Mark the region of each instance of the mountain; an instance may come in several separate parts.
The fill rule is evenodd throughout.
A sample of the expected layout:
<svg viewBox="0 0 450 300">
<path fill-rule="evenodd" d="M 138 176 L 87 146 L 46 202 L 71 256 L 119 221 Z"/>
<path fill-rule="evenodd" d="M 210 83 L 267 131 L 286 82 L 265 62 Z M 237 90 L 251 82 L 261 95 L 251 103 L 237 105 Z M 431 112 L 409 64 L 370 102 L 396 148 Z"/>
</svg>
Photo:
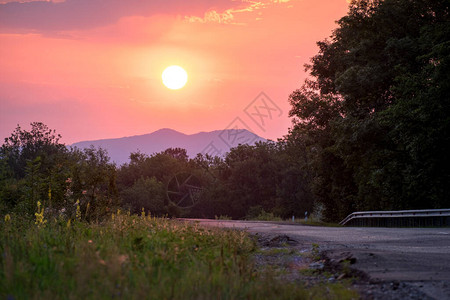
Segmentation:
<svg viewBox="0 0 450 300">
<path fill-rule="evenodd" d="M 149 155 L 163 151 L 169 148 L 183 148 L 187 150 L 187 154 L 192 158 L 199 153 L 221 156 L 230 150 L 230 148 L 238 146 L 240 144 L 247 144 L 252 145 L 259 141 L 267 141 L 246 129 L 232 129 L 220 130 L 209 132 L 201 132 L 189 135 L 170 129 L 164 128 L 149 134 L 118 138 L 89 141 L 83 141 L 72 144 L 71 147 L 76 147 L 81 149 L 93 146 L 96 148 L 100 147 L 107 150 L 111 160 L 120 165 L 129 161 L 129 157 L 130 153 L 138 151 Z"/>
</svg>

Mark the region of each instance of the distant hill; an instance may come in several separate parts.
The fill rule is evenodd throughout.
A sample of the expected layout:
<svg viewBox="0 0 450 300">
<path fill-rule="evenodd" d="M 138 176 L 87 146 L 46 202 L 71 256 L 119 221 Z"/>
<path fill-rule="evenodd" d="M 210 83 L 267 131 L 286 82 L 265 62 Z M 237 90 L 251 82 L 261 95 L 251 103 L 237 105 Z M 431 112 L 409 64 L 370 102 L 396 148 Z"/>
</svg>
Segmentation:
<svg viewBox="0 0 450 300">
<path fill-rule="evenodd" d="M 149 155 L 163 151 L 169 148 L 173 148 L 177 147 L 186 149 L 188 154 L 191 158 L 195 157 L 198 153 L 209 154 L 213 156 L 222 156 L 232 148 L 242 144 L 248 144 L 252 145 L 259 141 L 264 141 L 266 140 L 249 131 L 244 129 L 231 129 L 208 132 L 201 132 L 189 135 L 170 129 L 164 128 L 149 134 L 139 135 L 127 137 L 89 141 L 83 141 L 72 144 L 71 147 L 76 147 L 81 149 L 90 147 L 91 145 L 97 148 L 100 147 L 107 150 L 111 160 L 120 165 L 129 161 L 129 156 L 131 152 L 139 151 Z"/>
</svg>

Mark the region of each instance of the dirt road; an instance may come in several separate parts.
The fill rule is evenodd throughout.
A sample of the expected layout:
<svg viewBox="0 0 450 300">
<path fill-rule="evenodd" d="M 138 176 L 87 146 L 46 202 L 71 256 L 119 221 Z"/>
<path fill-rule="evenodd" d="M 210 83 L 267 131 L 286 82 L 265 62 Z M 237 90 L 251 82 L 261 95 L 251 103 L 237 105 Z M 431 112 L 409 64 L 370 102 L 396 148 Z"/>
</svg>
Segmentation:
<svg viewBox="0 0 450 300">
<path fill-rule="evenodd" d="M 300 247 L 309 247 L 314 243 L 320 245 L 320 250 L 329 257 L 338 257 L 344 253 L 350 253 L 356 260 L 352 267 L 365 273 L 375 282 L 407 282 L 413 285 L 431 297 L 437 299 L 450 299 L 450 228 L 367 228 L 345 227 L 320 227 L 271 222 L 212 220 L 197 220 L 201 225 L 241 229 L 249 232 L 276 236 L 281 235 L 286 235 L 299 242 Z"/>
</svg>

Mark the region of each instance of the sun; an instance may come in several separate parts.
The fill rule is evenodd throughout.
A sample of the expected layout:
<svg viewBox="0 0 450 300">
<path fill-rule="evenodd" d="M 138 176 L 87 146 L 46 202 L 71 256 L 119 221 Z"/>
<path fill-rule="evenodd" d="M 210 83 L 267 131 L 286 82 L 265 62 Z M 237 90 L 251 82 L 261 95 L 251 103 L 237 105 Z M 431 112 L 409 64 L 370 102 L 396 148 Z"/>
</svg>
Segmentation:
<svg viewBox="0 0 450 300">
<path fill-rule="evenodd" d="M 181 67 L 176 65 L 173 65 L 168 67 L 163 71 L 162 76 L 162 80 L 164 85 L 168 88 L 174 90 L 180 89 L 186 85 L 188 79 L 188 75 L 186 71 Z"/>
</svg>

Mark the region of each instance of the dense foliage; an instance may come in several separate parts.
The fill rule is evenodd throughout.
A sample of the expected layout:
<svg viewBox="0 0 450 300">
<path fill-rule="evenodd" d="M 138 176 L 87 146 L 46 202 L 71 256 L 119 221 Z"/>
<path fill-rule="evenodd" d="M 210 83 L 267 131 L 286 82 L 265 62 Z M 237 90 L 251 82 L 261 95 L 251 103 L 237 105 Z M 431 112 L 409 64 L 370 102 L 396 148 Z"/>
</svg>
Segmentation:
<svg viewBox="0 0 450 300">
<path fill-rule="evenodd" d="M 6 139 L 0 150 L 0 209 L 4 212 L 11 212 L 32 218 L 39 201 L 44 208 L 47 215 L 57 215 L 62 214 L 69 218 L 75 218 L 75 208 L 77 200 L 87 219 L 97 219 L 107 215 L 110 208 L 118 205 L 118 192 L 116 186 L 116 167 L 110 163 L 106 150 L 89 148 L 83 150 L 73 149 L 67 149 L 65 145 L 59 142 L 60 136 L 43 124 L 36 122 L 31 124 L 31 130 L 27 131 L 18 126 L 11 136 Z"/>
<path fill-rule="evenodd" d="M 449 2 L 444 0 L 362 0 L 352 2 L 348 15 L 339 20 L 337 28 L 330 39 L 318 43 L 320 50 L 308 66 L 312 79 L 306 81 L 302 88 L 292 93 L 290 99 L 295 125 L 288 138 L 299 139 L 307 143 L 307 156 L 311 156 L 310 167 L 314 179 L 311 187 L 317 200 L 325 205 L 325 217 L 337 221 L 352 211 L 373 210 L 440 208 L 449 206 L 450 164 L 449 160 L 450 104 L 450 31 Z"/>
</svg>

